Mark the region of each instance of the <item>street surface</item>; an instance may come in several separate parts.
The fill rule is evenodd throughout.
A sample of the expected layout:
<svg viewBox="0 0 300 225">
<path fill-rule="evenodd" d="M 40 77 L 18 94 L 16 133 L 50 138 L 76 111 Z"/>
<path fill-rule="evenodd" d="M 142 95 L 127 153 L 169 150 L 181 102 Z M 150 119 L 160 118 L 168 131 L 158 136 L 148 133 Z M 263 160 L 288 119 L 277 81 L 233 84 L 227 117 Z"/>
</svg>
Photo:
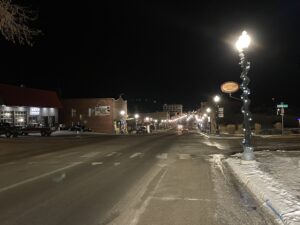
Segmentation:
<svg viewBox="0 0 300 225">
<path fill-rule="evenodd" d="M 121 136 L 95 135 L 56 137 L 40 137 L 32 136 L 13 139 L 0 138 L 0 217 L 1 225 L 115 225 L 191 225 L 260 224 L 275 224 L 256 202 L 217 159 L 240 151 L 240 139 L 213 140 L 202 137 L 195 131 L 188 134 L 178 135 L 173 131 L 151 135 L 127 135 Z M 290 140 L 272 139 L 271 145 L 269 139 L 256 138 L 254 143 L 274 149 L 274 143 L 280 148 L 283 143 L 289 144 L 295 148 L 300 145 L 300 140 L 296 138 Z"/>
</svg>

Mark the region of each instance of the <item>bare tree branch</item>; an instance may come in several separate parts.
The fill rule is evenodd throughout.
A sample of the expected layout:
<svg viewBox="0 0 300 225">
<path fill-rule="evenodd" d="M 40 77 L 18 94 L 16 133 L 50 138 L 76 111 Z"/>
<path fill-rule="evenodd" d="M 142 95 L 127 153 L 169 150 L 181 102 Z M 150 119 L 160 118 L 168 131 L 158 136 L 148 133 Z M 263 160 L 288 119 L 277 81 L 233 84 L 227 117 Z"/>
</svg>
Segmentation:
<svg viewBox="0 0 300 225">
<path fill-rule="evenodd" d="M 34 21 L 37 17 L 35 16 L 33 11 L 25 7 L 20 6 L 15 4 L 12 4 L 11 0 L 0 0 L 0 31 L 5 38 L 6 39 L 14 43 L 18 42 L 21 44 L 27 44 L 32 46 L 32 41 L 33 37 L 41 33 L 41 31 L 36 29 L 31 28 L 27 25 L 30 21 Z"/>
</svg>

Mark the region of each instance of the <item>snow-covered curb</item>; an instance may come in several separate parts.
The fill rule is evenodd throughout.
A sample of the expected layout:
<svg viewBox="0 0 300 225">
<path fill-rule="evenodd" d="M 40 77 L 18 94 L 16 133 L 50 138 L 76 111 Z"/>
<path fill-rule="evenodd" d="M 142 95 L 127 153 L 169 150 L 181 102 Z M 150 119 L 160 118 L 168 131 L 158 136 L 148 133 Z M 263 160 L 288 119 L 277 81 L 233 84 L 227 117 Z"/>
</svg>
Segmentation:
<svg viewBox="0 0 300 225">
<path fill-rule="evenodd" d="M 273 212 L 275 216 L 283 222 L 283 224 L 290 225 L 300 225 L 300 201 L 294 196 L 289 193 L 283 189 L 282 185 L 276 181 L 269 175 L 260 170 L 258 166 L 258 162 L 255 162 L 247 164 L 241 163 L 242 161 L 237 158 L 229 158 L 225 160 L 234 173 L 237 177 L 252 193 L 263 205 L 269 208 Z"/>
<path fill-rule="evenodd" d="M 203 136 L 207 138 L 218 139 L 241 139 L 244 137 L 240 136 L 223 136 L 209 135 L 205 133 L 201 132 L 197 132 L 202 136 Z"/>
</svg>

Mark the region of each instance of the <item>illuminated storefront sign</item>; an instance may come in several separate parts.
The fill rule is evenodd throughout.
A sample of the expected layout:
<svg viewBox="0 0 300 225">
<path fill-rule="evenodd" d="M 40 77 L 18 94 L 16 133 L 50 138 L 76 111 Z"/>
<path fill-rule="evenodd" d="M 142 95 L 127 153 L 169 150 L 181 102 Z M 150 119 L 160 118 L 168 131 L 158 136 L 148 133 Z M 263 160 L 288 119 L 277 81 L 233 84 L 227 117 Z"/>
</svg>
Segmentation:
<svg viewBox="0 0 300 225">
<path fill-rule="evenodd" d="M 30 110 L 30 115 L 32 116 L 36 115 L 40 115 L 40 108 L 35 107 L 31 107 Z"/>
</svg>

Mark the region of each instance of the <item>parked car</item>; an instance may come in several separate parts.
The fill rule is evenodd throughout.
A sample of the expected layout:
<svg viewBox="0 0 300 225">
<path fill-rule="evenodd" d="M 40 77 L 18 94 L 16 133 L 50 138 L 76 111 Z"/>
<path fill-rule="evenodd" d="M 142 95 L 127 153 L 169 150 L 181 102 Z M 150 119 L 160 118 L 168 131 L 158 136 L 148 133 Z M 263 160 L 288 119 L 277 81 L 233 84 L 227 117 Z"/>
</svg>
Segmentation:
<svg viewBox="0 0 300 225">
<path fill-rule="evenodd" d="M 86 132 L 90 132 L 93 131 L 89 128 L 84 127 L 86 126 L 80 125 L 76 125 L 69 127 L 69 129 L 67 130 L 74 131 Z"/>
<path fill-rule="evenodd" d="M 0 122 L 0 135 L 4 134 L 7 138 L 12 137 L 10 136 L 17 137 L 19 133 L 19 128 L 14 126 L 12 126 L 8 123 L 2 122 Z"/>
<path fill-rule="evenodd" d="M 50 136 L 51 134 L 55 129 L 55 128 L 48 127 L 35 125 L 28 125 L 28 126 L 21 128 L 21 134 L 24 135 L 28 135 L 30 133 L 40 133 L 42 137 L 43 136 Z"/>
<path fill-rule="evenodd" d="M 137 134 L 146 134 L 147 132 L 147 128 L 145 126 L 141 126 L 137 128 L 136 133 Z"/>
</svg>

